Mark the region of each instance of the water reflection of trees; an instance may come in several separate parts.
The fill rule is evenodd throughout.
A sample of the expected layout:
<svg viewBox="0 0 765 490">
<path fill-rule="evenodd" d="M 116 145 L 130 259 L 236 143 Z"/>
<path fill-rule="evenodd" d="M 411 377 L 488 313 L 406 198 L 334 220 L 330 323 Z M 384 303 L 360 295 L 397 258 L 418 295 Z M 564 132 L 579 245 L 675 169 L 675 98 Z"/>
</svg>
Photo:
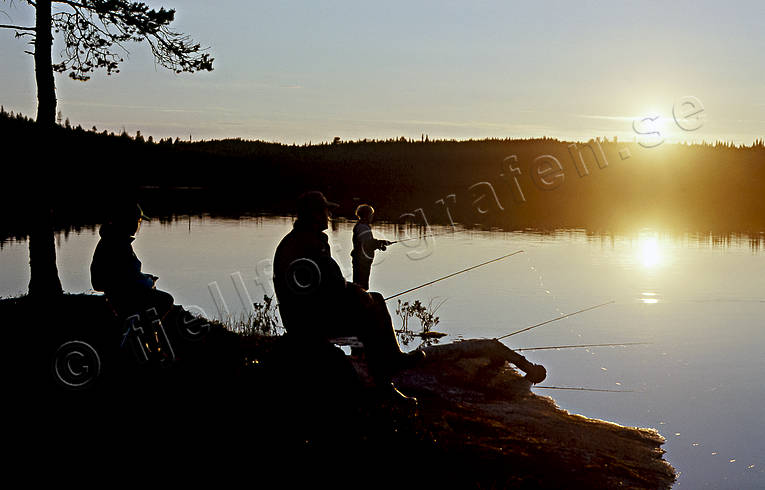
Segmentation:
<svg viewBox="0 0 765 490">
<path fill-rule="evenodd" d="M 528 229 L 520 231 L 507 231 L 500 229 L 482 226 L 450 225 L 434 225 L 424 226 L 420 224 L 382 221 L 375 224 L 375 234 L 391 239 L 428 239 L 429 235 L 436 234 L 435 239 L 451 239 L 468 240 L 482 238 L 512 240 L 517 238 L 532 239 L 542 241 L 584 241 L 613 249 L 623 240 L 634 241 L 646 230 L 639 231 L 601 232 L 583 229 L 560 229 L 556 230 L 536 229 Z M 751 233 L 732 232 L 723 234 L 716 234 L 707 232 L 662 231 L 653 230 L 661 241 L 675 244 L 685 248 L 701 248 L 736 249 L 749 248 L 752 253 L 758 253 L 765 250 L 765 232 Z M 218 220 L 238 220 L 250 226 L 258 227 L 271 220 L 293 221 L 293 217 L 282 215 L 259 214 L 213 215 L 205 213 L 198 215 L 175 215 L 156 218 L 161 226 L 188 226 L 191 234 L 195 224 Z M 72 235 L 76 236 L 85 233 L 97 234 L 99 224 L 92 224 L 60 225 L 57 229 L 57 241 L 66 242 Z M 26 234 L 20 231 L 0 233 L 0 251 L 9 243 L 26 241 Z M 353 227 L 353 222 L 344 218 L 339 218 L 332 221 L 332 231 Z"/>
<path fill-rule="evenodd" d="M 341 204 L 340 215 L 350 217 L 358 202 L 372 202 L 380 220 L 401 223 L 408 212 L 408 226 L 464 224 L 472 229 L 495 232 L 530 230 L 543 236 L 584 230 L 585 235 L 598 239 L 646 227 L 683 233 L 699 231 L 696 241 L 724 248 L 745 239 L 753 251 L 761 250 L 765 218 L 765 194 L 760 191 L 765 178 L 765 148 L 760 140 L 751 146 L 715 145 L 665 145 L 652 149 L 611 140 L 576 144 L 576 148 L 602 148 L 601 167 L 593 160 L 595 152 L 582 151 L 588 171 L 583 177 L 581 162 L 572 163 L 571 143 L 550 139 L 489 139 L 477 141 L 371 140 L 300 146 L 235 139 L 192 143 L 163 139 L 156 143 L 127 136 L 63 127 L 50 139 L 41 143 L 31 120 L 0 111 L 0 132 L 9 144 L 4 152 L 22 178 L 4 178 L 0 184 L 5 216 L 0 227 L 0 245 L 10 239 L 24 239 L 29 223 L 24 204 L 35 194 L 33 170 L 23 163 L 30 149 L 43 145 L 60 150 L 50 175 L 56 182 L 54 228 L 65 233 L 102 221 L 101 211 L 114 199 L 137 199 L 155 217 L 208 215 L 212 217 L 291 213 L 297 194 L 316 187 Z M 552 190 L 539 187 L 530 176 L 539 155 L 549 155 L 560 161 L 565 177 L 562 185 Z M 520 202 L 510 174 L 502 168 L 508 155 L 515 155 L 524 200 Z"/>
</svg>

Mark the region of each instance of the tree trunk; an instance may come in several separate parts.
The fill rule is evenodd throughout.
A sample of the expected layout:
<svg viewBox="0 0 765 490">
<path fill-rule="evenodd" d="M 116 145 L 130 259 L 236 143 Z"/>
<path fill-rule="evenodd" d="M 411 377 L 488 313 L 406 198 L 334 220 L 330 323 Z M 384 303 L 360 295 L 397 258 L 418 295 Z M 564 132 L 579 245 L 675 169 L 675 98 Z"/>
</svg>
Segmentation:
<svg viewBox="0 0 765 490">
<path fill-rule="evenodd" d="M 52 64 L 52 46 L 53 40 L 52 33 L 51 0 L 37 0 L 36 5 L 36 30 L 34 58 L 38 100 L 37 122 L 40 126 L 49 128 L 55 125 L 56 99 L 54 76 Z"/>
<path fill-rule="evenodd" d="M 29 294 L 33 297 L 48 297 L 61 295 L 63 291 L 58 274 L 56 259 L 55 241 L 52 218 L 53 183 L 42 177 L 38 180 L 29 182 L 32 188 L 33 210 L 29 240 L 30 272 Z M 38 100 L 37 123 L 41 130 L 39 135 L 43 147 L 50 144 L 53 136 L 52 129 L 55 124 L 56 100 L 54 77 L 52 65 L 52 39 L 51 0 L 36 0 L 36 11 L 35 66 Z"/>
<path fill-rule="evenodd" d="M 64 293 L 59 279 L 56 260 L 55 240 L 53 230 L 51 206 L 44 202 L 35 211 L 31 230 L 29 236 L 30 277 L 29 288 L 29 295 L 35 298 L 57 296 Z"/>
</svg>

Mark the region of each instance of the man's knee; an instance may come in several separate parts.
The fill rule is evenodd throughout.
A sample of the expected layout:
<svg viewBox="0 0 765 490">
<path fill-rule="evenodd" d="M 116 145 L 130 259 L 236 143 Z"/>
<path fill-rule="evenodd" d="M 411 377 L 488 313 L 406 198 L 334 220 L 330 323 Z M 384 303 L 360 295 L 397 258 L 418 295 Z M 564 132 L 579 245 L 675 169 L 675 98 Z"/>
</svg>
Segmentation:
<svg viewBox="0 0 765 490">
<path fill-rule="evenodd" d="M 151 289 L 148 293 L 147 297 L 143 300 L 144 304 L 150 307 L 155 307 L 160 315 L 162 315 L 171 309 L 174 304 L 174 299 L 171 294 L 161 290 Z"/>
<path fill-rule="evenodd" d="M 145 292 L 146 296 L 153 298 L 158 301 L 162 300 L 165 301 L 167 300 L 172 301 L 174 300 L 173 296 L 169 293 L 159 289 L 154 288 L 150 289 L 146 289 Z"/>
<path fill-rule="evenodd" d="M 385 301 L 381 293 L 377 292 L 370 292 L 369 294 L 371 295 L 376 305 L 377 304 L 383 304 L 386 302 Z"/>
</svg>

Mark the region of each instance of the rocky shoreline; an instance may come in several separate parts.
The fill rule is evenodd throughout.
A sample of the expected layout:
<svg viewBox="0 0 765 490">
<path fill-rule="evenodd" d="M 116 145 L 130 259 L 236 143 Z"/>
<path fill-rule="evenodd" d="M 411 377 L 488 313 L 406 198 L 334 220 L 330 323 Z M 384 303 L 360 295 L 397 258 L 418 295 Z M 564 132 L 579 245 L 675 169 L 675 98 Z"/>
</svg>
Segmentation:
<svg viewBox="0 0 765 490">
<path fill-rule="evenodd" d="M 523 363 L 523 358 L 496 340 L 469 340 L 427 347 L 425 362 L 396 376 L 395 383 L 402 391 L 419 399 L 416 409 L 389 404 L 373 395 L 365 375 L 363 356 L 346 356 L 339 348 L 330 346 L 323 352 L 301 350 L 284 337 L 239 336 L 213 323 L 205 334 L 191 339 L 176 335 L 176 326 L 189 324 L 176 320 L 165 325 L 177 357 L 172 363 L 137 365 L 121 347 L 123 328 L 111 320 L 101 297 L 67 294 L 54 304 L 41 305 L 26 297 L 0 301 L 0 313 L 12 333 L 10 345 L 23 346 L 23 357 L 15 367 L 28 375 L 17 398 L 20 415 L 36 433 L 34 443 L 42 446 L 52 441 L 78 441 L 111 456 L 118 453 L 127 434 L 140 437 L 143 450 L 161 452 L 157 457 L 205 454 L 208 469 L 236 461 L 259 462 L 260 472 L 270 469 L 261 457 L 312 464 L 321 462 L 329 481 L 356 468 L 362 474 L 379 470 L 381 461 L 399 462 L 387 476 L 408 474 L 408 482 L 456 484 L 461 488 L 670 488 L 676 479 L 675 470 L 662 458 L 664 439 L 656 430 L 626 427 L 569 413 L 557 407 L 552 398 L 535 395 L 530 389 L 543 367 Z M 73 341 L 85 342 L 99 352 L 99 380 L 88 389 L 65 389 L 53 379 L 52 363 L 62 344 Z M 513 365 L 521 364 L 525 377 Z M 245 449 L 232 449 L 245 441 Z"/>
<path fill-rule="evenodd" d="M 570 413 L 558 407 L 552 398 L 539 396 L 530 391 L 531 382 L 506 362 L 515 353 L 496 340 L 466 340 L 461 342 L 425 348 L 429 359 L 422 367 L 402 373 L 396 383 L 407 393 L 418 397 L 423 417 L 442 443 L 470 454 L 503 470 L 507 486 L 547 488 L 670 488 L 676 479 L 675 470 L 662 457 L 664 439 L 656 430 L 623 426 Z"/>
</svg>

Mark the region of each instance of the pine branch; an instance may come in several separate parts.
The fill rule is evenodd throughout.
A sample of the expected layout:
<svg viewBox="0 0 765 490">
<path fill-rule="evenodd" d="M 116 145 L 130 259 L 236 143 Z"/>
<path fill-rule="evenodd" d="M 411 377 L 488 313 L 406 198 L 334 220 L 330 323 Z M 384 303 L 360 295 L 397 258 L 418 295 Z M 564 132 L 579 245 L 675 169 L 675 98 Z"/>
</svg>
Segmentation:
<svg viewBox="0 0 765 490">
<path fill-rule="evenodd" d="M 26 27 L 22 26 L 8 25 L 0 24 L 0 28 L 4 28 L 18 30 L 36 31 L 36 27 Z"/>
<path fill-rule="evenodd" d="M 130 41 L 148 43 L 157 63 L 178 73 L 211 70 L 213 59 L 200 44 L 193 42 L 189 36 L 174 31 L 168 26 L 174 19 L 175 11 L 162 8 L 155 10 L 140 2 L 131 2 L 127 0 L 51 0 L 56 3 L 68 6 L 71 11 L 55 12 L 52 17 L 55 31 L 62 33 L 65 43 L 63 60 L 52 67 L 58 72 L 70 71 L 69 76 L 74 79 L 84 81 L 89 79 L 92 72 L 99 68 L 105 68 L 108 74 L 119 72 L 118 66 L 124 60 L 112 49 L 116 47 L 128 53 L 122 43 Z"/>
<path fill-rule="evenodd" d="M 51 0 L 53 4 L 54 3 L 59 3 L 68 5 L 74 8 L 90 8 L 90 7 L 81 3 L 68 0 Z"/>
</svg>

